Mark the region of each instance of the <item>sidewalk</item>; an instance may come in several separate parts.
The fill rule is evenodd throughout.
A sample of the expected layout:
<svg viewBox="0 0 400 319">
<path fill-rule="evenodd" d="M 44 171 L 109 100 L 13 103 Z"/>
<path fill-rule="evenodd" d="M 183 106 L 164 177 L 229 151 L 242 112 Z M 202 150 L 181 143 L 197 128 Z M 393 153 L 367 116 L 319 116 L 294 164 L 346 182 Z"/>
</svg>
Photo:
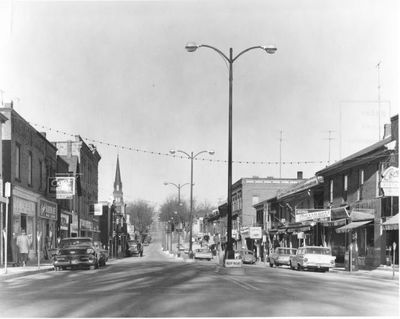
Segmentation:
<svg viewBox="0 0 400 319">
<path fill-rule="evenodd" d="M 4 266 L 0 267 L 0 281 L 2 280 L 25 276 L 37 273 L 52 271 L 54 270 L 54 268 L 52 264 L 48 262 L 44 262 L 46 263 L 41 263 L 39 267 L 38 267 L 37 263 L 36 265 L 28 265 L 24 267 L 16 267 L 12 266 L 12 265 L 7 267 L 7 273 L 5 273 L 5 269 Z"/>
</svg>

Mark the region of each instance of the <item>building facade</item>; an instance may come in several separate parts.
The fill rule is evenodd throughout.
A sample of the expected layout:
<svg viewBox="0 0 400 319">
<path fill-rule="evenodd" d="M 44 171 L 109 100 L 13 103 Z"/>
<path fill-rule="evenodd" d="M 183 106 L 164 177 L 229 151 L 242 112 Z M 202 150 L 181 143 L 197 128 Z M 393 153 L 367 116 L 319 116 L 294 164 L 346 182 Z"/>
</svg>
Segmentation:
<svg viewBox="0 0 400 319">
<path fill-rule="evenodd" d="M 52 142 L 57 148 L 57 154 L 68 162 L 74 163 L 74 156 L 77 161 L 74 171 L 70 168 L 78 181 L 78 187 L 76 196 L 74 196 L 72 208 L 74 212 L 72 215 L 73 220 L 71 234 L 74 235 L 91 237 L 96 240 L 99 240 L 99 226 L 98 217 L 94 217 L 90 208 L 98 202 L 98 164 L 101 158 L 95 146 L 91 144 L 86 144 L 80 136 L 75 136 L 75 140 Z"/>
<path fill-rule="evenodd" d="M 48 178 L 55 176 L 57 167 L 56 147 L 49 142 L 44 134 L 37 131 L 14 110 L 12 102 L 1 108 L 0 112 L 10 120 L 3 125 L 2 144 L 3 150 L 2 159 L 4 182 L 11 182 L 11 194 L 8 215 L 8 261 L 17 262 L 16 236 L 24 229 L 32 239 L 29 256 L 32 260 L 37 256 L 37 252 L 41 251 L 41 256 L 47 257 L 47 250 L 52 248 L 56 245 L 57 217 L 57 205 L 55 196 L 49 192 Z"/>
</svg>

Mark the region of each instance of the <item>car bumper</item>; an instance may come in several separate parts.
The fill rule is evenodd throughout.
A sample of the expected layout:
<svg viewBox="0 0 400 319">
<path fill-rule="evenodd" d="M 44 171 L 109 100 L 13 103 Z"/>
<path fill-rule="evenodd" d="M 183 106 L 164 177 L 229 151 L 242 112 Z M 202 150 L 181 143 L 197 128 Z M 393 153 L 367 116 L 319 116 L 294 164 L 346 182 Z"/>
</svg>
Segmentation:
<svg viewBox="0 0 400 319">
<path fill-rule="evenodd" d="M 328 268 L 333 268 L 334 265 L 333 264 L 325 263 L 306 263 L 302 266 L 305 268 L 315 269 Z"/>
<path fill-rule="evenodd" d="M 81 258 L 65 259 L 59 259 L 54 261 L 53 264 L 54 267 L 72 267 L 89 266 L 96 265 L 96 259 L 87 257 L 79 257 Z"/>
</svg>

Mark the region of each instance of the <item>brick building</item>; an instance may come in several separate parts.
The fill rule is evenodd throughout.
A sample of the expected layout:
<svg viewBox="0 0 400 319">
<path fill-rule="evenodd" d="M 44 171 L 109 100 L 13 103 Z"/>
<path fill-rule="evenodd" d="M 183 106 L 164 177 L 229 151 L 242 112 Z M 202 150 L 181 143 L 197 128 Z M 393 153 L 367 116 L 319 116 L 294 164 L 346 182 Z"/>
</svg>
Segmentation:
<svg viewBox="0 0 400 319">
<path fill-rule="evenodd" d="M 101 158 L 95 146 L 91 144 L 86 144 L 80 136 L 75 136 L 75 140 L 52 142 L 57 148 L 57 155 L 61 156 L 66 161 L 76 167 L 70 167 L 70 171 L 79 179 L 77 194 L 73 200 L 73 209 L 75 214 L 72 216 L 73 220 L 72 224 L 77 226 L 71 230 L 72 235 L 93 237 L 96 241 L 100 239 L 99 232 L 99 224 L 98 219 L 89 208 L 98 202 L 98 164 Z"/>
<path fill-rule="evenodd" d="M 23 228 L 32 238 L 32 245 L 29 253 L 30 259 L 35 258 L 37 250 L 41 250 L 41 256 L 46 256 L 48 249 L 54 247 L 56 242 L 57 203 L 54 195 L 49 192 L 48 183 L 49 177 L 55 176 L 57 166 L 56 147 L 47 140 L 45 135 L 37 131 L 15 111 L 12 102 L 0 108 L 1 113 L 9 119 L 3 126 L 2 146 L 3 150 L 2 159 L 4 182 L 11 182 L 11 195 L 8 214 L 8 253 L 8 260 L 16 263 L 17 259 L 15 241 L 17 236 Z M 3 216 L 3 226 L 5 221 Z"/>
</svg>

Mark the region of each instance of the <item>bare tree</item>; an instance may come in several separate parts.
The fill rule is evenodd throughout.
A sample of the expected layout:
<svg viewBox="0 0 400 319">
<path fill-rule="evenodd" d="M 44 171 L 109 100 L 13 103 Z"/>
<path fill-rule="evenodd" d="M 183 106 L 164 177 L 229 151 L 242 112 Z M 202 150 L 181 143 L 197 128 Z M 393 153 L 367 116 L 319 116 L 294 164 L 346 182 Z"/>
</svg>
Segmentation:
<svg viewBox="0 0 400 319">
<path fill-rule="evenodd" d="M 141 233 L 146 233 L 153 221 L 154 207 L 150 205 L 144 200 L 136 200 L 135 202 L 127 204 L 127 214 L 130 215 L 130 219 L 136 230 Z"/>
</svg>

